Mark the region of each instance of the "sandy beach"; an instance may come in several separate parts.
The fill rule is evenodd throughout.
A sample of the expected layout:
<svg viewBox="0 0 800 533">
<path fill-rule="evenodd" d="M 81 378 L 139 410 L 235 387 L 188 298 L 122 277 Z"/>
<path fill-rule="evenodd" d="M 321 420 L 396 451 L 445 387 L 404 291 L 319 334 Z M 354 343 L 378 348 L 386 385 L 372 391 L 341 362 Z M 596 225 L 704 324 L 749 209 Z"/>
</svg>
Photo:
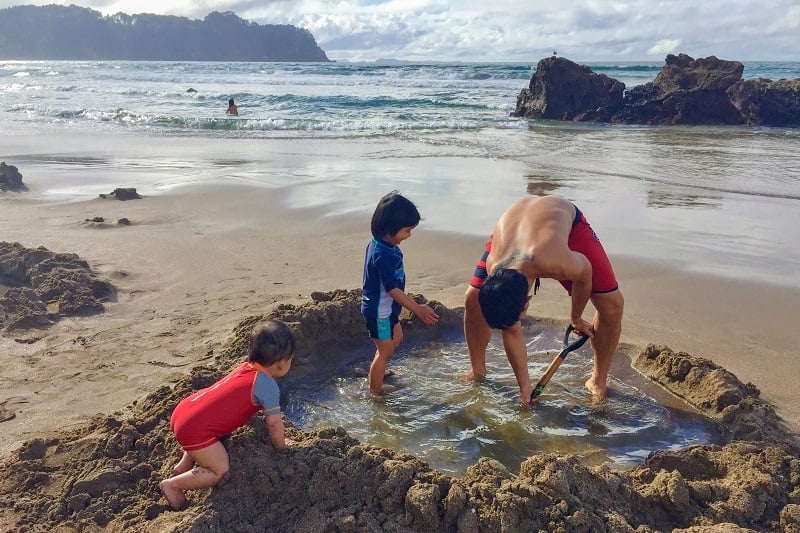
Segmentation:
<svg viewBox="0 0 800 533">
<path fill-rule="evenodd" d="M 796 231 L 800 142 L 796 129 L 749 127 L 639 127 L 513 119 L 514 97 L 528 82 L 526 65 L 374 65 L 243 66 L 233 77 L 228 64 L 37 62 L 9 63 L 2 93 L 0 160 L 19 167 L 28 190 L 0 194 L 0 530 L 21 533 L 59 531 L 491 531 L 800 531 L 800 415 L 796 413 L 800 238 Z M 462 295 L 496 217 L 520 195 L 563 195 L 584 211 L 611 257 L 626 303 L 621 343 L 611 371 L 609 401 L 594 405 L 582 385 L 592 363 L 588 347 L 571 354 L 535 409 L 522 409 L 497 335 L 488 358 L 491 376 L 479 384 L 463 379 L 469 359 L 461 338 Z M 291 372 L 280 385 L 287 435 L 297 444 L 285 453 L 270 446 L 264 425 L 256 416 L 223 440 L 232 460 L 228 478 L 210 490 L 192 491 L 183 510 L 170 507 L 159 489 L 182 453 L 169 426 L 178 400 L 213 383 L 243 357 L 252 325 L 268 317 L 283 320 L 294 327 L 299 347 Z M 371 351 L 359 309 L 363 253 L 375 201 L 394 188 L 415 201 L 424 219 L 404 246 L 408 293 L 427 298 L 442 318 L 437 327 L 402 318 L 408 341 L 390 369 L 395 392 L 376 402 L 361 387 Z M 569 297 L 553 280 L 546 280 L 529 307 L 529 370 L 539 373 L 551 359 L 568 315 Z M 106 195 L 118 187 L 136 188 L 143 198 L 123 202 Z M 242 116 L 234 120 L 222 114 L 230 91 L 235 91 Z M 656 71 L 640 64 L 630 71 L 643 81 Z"/>
<path fill-rule="evenodd" d="M 0 340 L 2 388 L 2 474 L 0 528 L 18 531 L 66 530 L 159 532 L 201 529 L 240 531 L 276 529 L 300 531 L 525 531 L 553 527 L 569 530 L 603 530 L 605 521 L 627 527 L 646 523 L 660 532 L 691 524 L 731 523 L 789 530 L 800 522 L 800 506 L 793 504 L 797 465 L 786 467 L 796 453 L 796 432 L 800 422 L 793 403 L 797 367 L 789 323 L 800 297 L 795 290 L 687 273 L 645 258 L 612 255 L 627 303 L 622 343 L 614 366 L 625 380 L 629 354 L 647 369 L 646 373 L 730 428 L 735 440 L 728 445 L 652 451 L 643 464 L 623 471 L 588 465 L 562 451 L 532 454 L 515 474 L 494 459 L 482 456 L 459 477 L 448 477 L 413 455 L 358 442 L 341 428 L 287 429 L 299 445 L 283 455 L 266 446 L 263 424 L 248 425 L 225 444 L 233 460 L 230 480 L 211 490 L 192 493 L 189 507 L 175 512 L 160 495 L 158 484 L 180 453 L 167 424 L 176 398 L 216 380 L 214 369 L 243 346 L 242 327 L 253 317 L 273 315 L 305 329 L 327 331 L 317 343 L 332 346 L 331 332 L 361 329 L 356 302 L 320 302 L 318 292 L 359 288 L 363 247 L 369 235 L 365 218 L 348 213 L 332 217 L 326 209 L 285 207 L 292 188 L 270 189 L 248 185 L 203 185 L 175 187 L 167 193 L 122 202 L 112 198 L 60 202 L 5 195 L 0 213 L 5 238 L 29 247 L 79 254 L 98 276 L 113 283 L 117 294 L 98 315 L 60 319 L 49 328 L 7 332 Z M 484 239 L 428 230 L 422 225 L 404 245 L 409 292 L 420 294 L 456 311 Z M 530 313 L 548 323 L 566 319 L 567 299 L 559 284 L 545 280 Z M 321 359 L 312 359 L 294 372 L 314 372 Z M 774 405 L 792 433 L 787 434 L 766 401 Z M 641 349 L 648 343 L 663 344 L 686 355 L 661 348 Z M 497 504 L 513 496 L 518 502 L 507 508 Z M 758 400 L 747 382 L 752 382 L 763 392 Z M 687 368 L 686 379 L 670 370 Z"/>
<path fill-rule="evenodd" d="M 2 409 L 16 416 L 2 423 L 2 453 L 15 449 L 25 440 L 80 423 L 97 414 L 111 414 L 208 360 L 230 336 L 233 327 L 246 316 L 269 311 L 278 303 L 305 303 L 313 291 L 359 288 L 363 247 L 368 235 L 368 221 L 354 215 L 327 216 L 319 209 L 287 209 L 285 199 L 291 189 L 271 190 L 247 186 L 183 186 L 165 194 L 125 202 L 98 198 L 87 201 L 56 202 L 27 199 L 24 194 L 5 195 L 0 212 L 4 240 L 20 242 L 23 246 L 76 253 L 119 290 L 115 298 L 100 315 L 60 320 L 49 329 L 10 333 L 1 338 Z M 611 255 L 627 301 L 621 347 L 629 353 L 651 342 L 710 359 L 734 373 L 742 382 L 753 382 L 793 429 L 800 427 L 800 415 L 794 410 L 800 360 L 793 358 L 796 341 L 792 326 L 800 296 L 795 288 L 756 284 L 685 272 L 642 258 Z M 480 238 L 426 230 L 424 223 L 404 245 L 410 290 L 454 308 L 458 306 L 483 243 Z M 564 321 L 568 310 L 564 291 L 548 279 L 532 305 L 531 315 Z M 131 220 L 128 227 L 116 223 L 122 216 Z M 105 223 L 86 221 L 101 216 Z"/>
</svg>

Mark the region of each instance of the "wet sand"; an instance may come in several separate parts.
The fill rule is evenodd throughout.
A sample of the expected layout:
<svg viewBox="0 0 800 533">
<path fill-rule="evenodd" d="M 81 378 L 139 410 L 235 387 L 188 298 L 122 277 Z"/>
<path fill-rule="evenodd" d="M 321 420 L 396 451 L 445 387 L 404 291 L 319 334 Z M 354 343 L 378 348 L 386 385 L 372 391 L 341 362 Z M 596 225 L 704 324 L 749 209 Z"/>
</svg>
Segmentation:
<svg viewBox="0 0 800 533">
<path fill-rule="evenodd" d="M 229 480 L 211 490 L 191 492 L 189 506 L 178 512 L 167 505 L 157 486 L 181 454 L 167 423 L 174 404 L 192 390 L 212 384 L 242 353 L 252 322 L 268 316 L 292 323 L 303 346 L 291 378 L 301 380 L 325 361 L 340 334 L 352 340 L 362 326 L 356 293 L 340 290 L 359 288 L 364 244 L 369 237 L 366 216 L 327 216 L 330 210 L 285 208 L 294 188 L 273 190 L 241 184 L 180 186 L 165 194 L 125 202 L 96 198 L 86 201 L 46 202 L 21 195 L 4 196 L 0 202 L 0 225 L 22 245 L 77 254 L 117 287 L 116 298 L 97 316 L 61 319 L 48 329 L 11 332 L 0 338 L 1 418 L 0 529 L 20 532 L 66 530 L 140 532 L 202 530 L 389 531 L 675 530 L 692 526 L 743 527 L 758 531 L 793 531 L 800 522 L 796 426 L 791 380 L 797 371 L 789 325 L 798 297 L 795 291 L 687 273 L 653 259 L 612 256 L 628 303 L 620 362 L 630 353 L 641 372 L 729 429 L 732 441 L 724 446 L 692 446 L 678 450 L 653 450 L 641 465 L 621 471 L 586 464 L 581 457 L 557 452 L 535 454 L 523 461 L 517 475 L 492 458 L 482 457 L 460 477 L 450 478 L 414 456 L 357 442 L 341 428 L 286 431 L 298 446 L 283 454 L 268 446 L 264 425 L 252 420 L 226 442 L 232 460 Z M 462 294 L 484 239 L 426 230 L 423 224 L 404 245 L 409 291 L 433 299 L 444 326 L 458 328 Z M 569 302 L 559 284 L 545 281 L 531 311 L 548 324 L 565 319 Z M 787 433 L 765 400 L 774 403 L 796 433 Z M 689 352 L 681 354 L 645 344 L 651 341 Z M 418 334 L 430 328 L 411 322 L 406 331 Z M 764 393 L 758 398 L 748 382 L 753 381 Z M 734 372 L 738 380 L 708 358 Z"/>
<path fill-rule="evenodd" d="M 359 288 L 364 244 L 368 238 L 368 220 L 352 215 L 326 216 L 321 209 L 288 209 L 284 202 L 291 189 L 272 190 L 247 186 L 194 185 L 177 188 L 168 193 L 127 202 L 99 198 L 86 201 L 57 202 L 28 199 L 24 194 L 6 195 L 0 203 L 1 239 L 60 252 L 76 253 L 118 288 L 116 301 L 107 303 L 105 313 L 91 317 L 63 319 L 48 329 L 10 333 L 0 338 L 1 408 L 15 416 L 2 423 L 1 453 L 12 451 L 31 438 L 76 425 L 97 414 L 111 414 L 164 384 L 173 383 L 197 364 L 207 364 L 243 318 L 275 308 L 278 303 L 306 303 L 313 291 Z M 794 431 L 800 426 L 800 417 L 795 409 L 799 366 L 793 323 L 800 301 L 797 288 L 778 287 L 678 271 L 674 267 L 640 257 L 616 256 L 610 251 L 627 302 L 622 341 L 633 349 L 652 342 L 709 359 L 733 372 L 742 382 L 753 382 Z M 409 290 L 454 308 L 458 307 L 483 243 L 481 238 L 426 230 L 424 223 L 404 245 Z M 559 285 L 546 279 L 530 310 L 533 316 L 565 320 L 569 302 Z M 132 222 L 128 227 L 115 223 L 124 216 Z M 104 217 L 105 223 L 89 223 L 86 218 Z"/>
</svg>

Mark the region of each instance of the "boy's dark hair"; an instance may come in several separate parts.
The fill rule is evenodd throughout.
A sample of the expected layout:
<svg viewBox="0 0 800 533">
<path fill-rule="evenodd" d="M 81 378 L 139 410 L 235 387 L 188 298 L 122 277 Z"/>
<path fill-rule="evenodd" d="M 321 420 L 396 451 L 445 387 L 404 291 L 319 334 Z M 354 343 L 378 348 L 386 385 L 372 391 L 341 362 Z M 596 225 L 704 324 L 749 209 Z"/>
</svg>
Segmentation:
<svg viewBox="0 0 800 533">
<path fill-rule="evenodd" d="M 268 366 L 282 360 L 290 359 L 294 354 L 296 347 L 295 335 L 285 323 L 275 320 L 269 320 L 254 326 L 249 339 L 248 361 Z"/>
<path fill-rule="evenodd" d="M 371 222 L 371 232 L 374 238 L 378 240 L 382 239 L 387 235 L 393 236 L 401 229 L 405 227 L 416 227 L 421 219 L 421 217 L 415 205 L 409 200 L 404 197 L 395 190 L 384 196 L 379 202 L 373 214 Z"/>
<path fill-rule="evenodd" d="M 491 328 L 506 329 L 517 322 L 526 304 L 529 290 L 527 278 L 520 271 L 512 269 L 499 269 L 487 278 L 479 292 L 479 303 L 485 319 Z"/>
</svg>

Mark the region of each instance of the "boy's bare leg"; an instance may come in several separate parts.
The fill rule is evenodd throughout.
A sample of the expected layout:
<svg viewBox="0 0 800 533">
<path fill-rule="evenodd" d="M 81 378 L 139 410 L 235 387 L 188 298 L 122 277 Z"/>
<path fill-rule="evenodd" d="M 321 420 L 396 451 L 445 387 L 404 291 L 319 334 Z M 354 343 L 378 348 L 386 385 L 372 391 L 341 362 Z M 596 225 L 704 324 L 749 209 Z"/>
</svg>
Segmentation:
<svg viewBox="0 0 800 533">
<path fill-rule="evenodd" d="M 376 346 L 376 351 L 370 367 L 368 378 L 370 392 L 374 394 L 379 395 L 383 393 L 383 381 L 389 361 L 393 356 L 396 349 L 402 341 L 403 335 L 400 325 L 396 324 L 393 329 L 393 337 L 390 339 L 373 339 Z"/>
<path fill-rule="evenodd" d="M 197 465 L 190 470 L 162 481 L 160 487 L 166 499 L 172 507 L 178 509 L 182 507 L 186 501 L 185 491 L 212 487 L 229 471 L 229 459 L 228 454 L 221 442 L 216 442 L 208 447 L 188 453 Z"/>
<path fill-rule="evenodd" d="M 483 316 L 478 299 L 479 290 L 470 285 L 465 294 L 464 332 L 471 363 L 471 370 L 466 379 L 480 381 L 486 376 L 486 348 L 491 338 L 491 329 L 486 322 Z"/>
<path fill-rule="evenodd" d="M 383 390 L 383 380 L 385 372 L 394 350 L 394 346 L 391 340 L 375 340 L 376 350 L 373 360 L 370 366 L 368 377 L 369 391 L 374 394 L 382 394 Z"/>
<path fill-rule="evenodd" d="M 607 396 L 607 379 L 613 356 L 616 350 L 621 333 L 621 324 L 624 306 L 624 299 L 622 293 L 618 290 L 610 293 L 596 294 L 592 295 L 591 300 L 596 310 L 593 321 L 594 335 L 592 342 L 594 357 L 593 371 L 591 376 L 585 383 L 586 388 L 591 392 L 595 401 L 603 401 Z"/>
</svg>

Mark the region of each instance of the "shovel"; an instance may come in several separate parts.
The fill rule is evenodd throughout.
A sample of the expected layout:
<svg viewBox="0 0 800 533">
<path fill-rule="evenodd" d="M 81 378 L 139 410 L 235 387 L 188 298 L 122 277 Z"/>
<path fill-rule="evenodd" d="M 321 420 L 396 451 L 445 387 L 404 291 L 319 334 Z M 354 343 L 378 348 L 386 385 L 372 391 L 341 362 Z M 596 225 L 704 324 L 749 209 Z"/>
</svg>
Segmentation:
<svg viewBox="0 0 800 533">
<path fill-rule="evenodd" d="M 581 334 L 581 336 L 570 344 L 569 341 L 570 334 L 575 330 L 571 323 L 567 328 L 565 334 L 563 341 L 563 348 L 557 355 L 550 364 L 545 373 L 535 386 L 531 395 L 530 404 L 537 401 L 543 390 L 567 355 L 569 353 L 581 347 L 589 337 L 585 334 Z"/>
</svg>

